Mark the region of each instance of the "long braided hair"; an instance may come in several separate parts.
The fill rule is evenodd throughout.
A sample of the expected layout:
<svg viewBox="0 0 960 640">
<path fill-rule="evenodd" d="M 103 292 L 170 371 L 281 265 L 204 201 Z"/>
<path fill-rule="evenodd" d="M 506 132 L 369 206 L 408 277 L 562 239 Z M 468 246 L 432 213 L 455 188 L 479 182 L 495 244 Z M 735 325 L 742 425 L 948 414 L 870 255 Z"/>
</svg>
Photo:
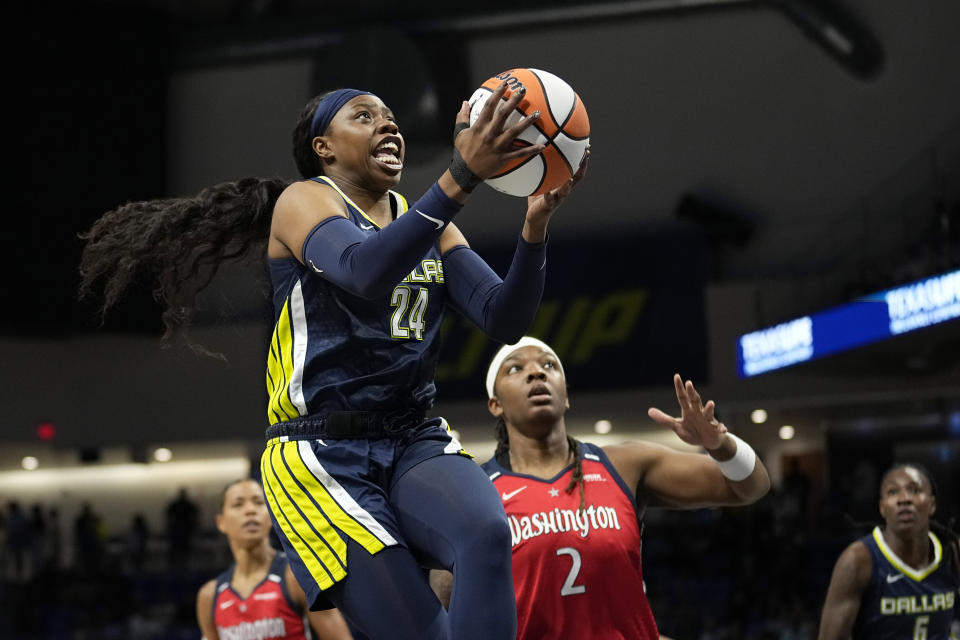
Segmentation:
<svg viewBox="0 0 960 640">
<path fill-rule="evenodd" d="M 209 285 L 224 260 L 241 260 L 253 256 L 262 260 L 268 238 L 274 205 L 290 181 L 279 178 L 248 177 L 207 187 L 194 196 L 129 202 L 101 216 L 80 238 L 84 243 L 80 264 L 79 299 L 95 299 L 101 322 L 135 282 L 144 279 L 152 283 L 154 299 L 162 305 L 163 341 L 167 342 L 177 329 L 187 329 L 194 313 L 185 286 L 203 271 L 204 277 L 195 293 Z M 312 149 L 311 122 L 314 112 L 326 93 L 310 100 L 302 109 L 292 134 L 293 156 L 300 176 L 305 179 L 322 174 L 322 164 Z M 191 348 L 209 355 L 219 356 L 190 341 Z"/>
<path fill-rule="evenodd" d="M 568 434 L 566 438 L 568 446 L 568 451 L 572 452 L 575 462 L 574 470 L 570 482 L 565 490 L 569 495 L 575 487 L 579 487 L 580 502 L 579 509 L 582 513 L 585 509 L 585 498 L 584 479 L 580 443 L 574 438 Z M 494 430 L 497 446 L 495 450 L 494 457 L 500 465 L 510 469 L 509 458 L 509 437 L 507 427 L 503 416 L 499 416 L 496 421 Z"/>
</svg>

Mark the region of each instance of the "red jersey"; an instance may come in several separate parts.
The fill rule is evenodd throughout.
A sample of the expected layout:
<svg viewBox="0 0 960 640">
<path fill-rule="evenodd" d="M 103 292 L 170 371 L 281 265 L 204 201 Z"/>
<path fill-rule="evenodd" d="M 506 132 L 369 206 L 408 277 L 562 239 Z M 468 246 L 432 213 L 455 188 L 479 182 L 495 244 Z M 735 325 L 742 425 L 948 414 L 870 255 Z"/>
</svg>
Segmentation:
<svg viewBox="0 0 960 640">
<path fill-rule="evenodd" d="M 645 593 L 641 563 L 641 531 L 634 493 L 628 489 L 602 450 L 595 445 L 580 443 L 584 479 L 585 509 L 581 512 L 579 488 L 567 493 L 573 470 L 572 465 L 550 480 L 512 473 L 492 459 L 483 465 L 501 496 L 512 532 L 513 574 L 518 616 L 518 640 L 572 639 L 588 638 L 602 640 L 656 640 L 660 637 Z"/>
<path fill-rule="evenodd" d="M 302 615 L 296 608 L 286 588 L 284 578 L 288 561 L 282 553 L 277 553 L 267 575 L 261 583 L 255 587 L 249 597 L 243 599 L 230 586 L 234 566 L 218 576 L 213 603 L 213 620 L 221 640 L 256 640 L 279 639 L 304 640 L 306 636 Z"/>
</svg>

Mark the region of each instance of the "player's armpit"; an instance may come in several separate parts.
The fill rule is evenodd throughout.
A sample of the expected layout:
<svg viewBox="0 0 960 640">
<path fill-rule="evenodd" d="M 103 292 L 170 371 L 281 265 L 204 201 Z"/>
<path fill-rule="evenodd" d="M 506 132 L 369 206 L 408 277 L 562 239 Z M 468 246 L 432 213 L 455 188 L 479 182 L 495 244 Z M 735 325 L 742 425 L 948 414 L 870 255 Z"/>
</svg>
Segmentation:
<svg viewBox="0 0 960 640">
<path fill-rule="evenodd" d="M 445 608 L 449 608 L 451 594 L 453 583 L 453 574 L 445 570 L 430 570 L 429 579 L 430 585 L 434 592 Z"/>
</svg>

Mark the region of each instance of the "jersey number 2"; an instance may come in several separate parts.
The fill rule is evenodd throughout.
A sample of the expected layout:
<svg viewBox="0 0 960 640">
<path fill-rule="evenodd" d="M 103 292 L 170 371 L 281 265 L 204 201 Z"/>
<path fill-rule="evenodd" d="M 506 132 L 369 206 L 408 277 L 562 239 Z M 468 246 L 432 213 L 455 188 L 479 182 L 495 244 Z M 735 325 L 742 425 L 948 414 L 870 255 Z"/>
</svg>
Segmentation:
<svg viewBox="0 0 960 640">
<path fill-rule="evenodd" d="M 428 290 L 424 287 L 419 288 L 416 299 L 413 303 L 405 327 L 402 323 L 410 305 L 411 288 L 403 286 L 398 286 L 393 291 L 391 298 L 391 306 L 396 307 L 391 317 L 391 338 L 409 338 L 411 329 L 417 341 L 422 340 L 425 326 L 423 319 L 427 307 L 428 297 Z"/>
<path fill-rule="evenodd" d="M 556 555 L 570 555 L 572 560 L 572 565 L 570 570 L 560 592 L 561 596 L 566 596 L 584 593 L 587 588 L 583 585 L 574 585 L 581 568 L 581 556 L 577 549 L 570 547 L 565 547 L 557 550 Z"/>
</svg>

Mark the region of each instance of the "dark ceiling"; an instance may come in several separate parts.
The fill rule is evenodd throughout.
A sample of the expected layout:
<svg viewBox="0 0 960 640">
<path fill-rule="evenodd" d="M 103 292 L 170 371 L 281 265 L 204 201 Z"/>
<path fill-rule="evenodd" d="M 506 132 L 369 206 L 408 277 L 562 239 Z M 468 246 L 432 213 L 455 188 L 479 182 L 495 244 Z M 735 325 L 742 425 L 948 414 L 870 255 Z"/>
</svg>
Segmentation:
<svg viewBox="0 0 960 640">
<path fill-rule="evenodd" d="M 627 224 L 645 215 L 696 226 L 711 243 L 709 282 L 715 286 L 751 282 L 762 289 L 752 316 L 761 327 L 960 265 L 960 93 L 960 47 L 945 34 L 957 15 L 954 0 L 938 0 L 933 10 L 913 9 L 897 1 L 854 0 L 848 9 L 836 2 L 640 0 L 602 3 L 566 2 L 459 4 L 323 2 L 127 2 L 85 4 L 50 14 L 40 5 L 20 8 L 8 21 L 11 29 L 24 35 L 8 54 L 8 158 L 13 158 L 2 264 L 9 310 L 0 322 L 0 338 L 65 338 L 96 334 L 96 314 L 76 301 L 77 237 L 98 215 L 125 200 L 168 196 L 167 78 L 173 73 L 298 54 L 329 37 L 362 26 L 377 33 L 429 33 L 431 38 L 534 33 L 538 25 L 558 25 L 557 30 L 540 30 L 537 42 L 574 33 L 588 22 L 625 27 L 614 34 L 643 34 L 645 48 L 629 48 L 630 56 L 653 51 L 657 60 L 637 62 L 647 76 L 628 97 L 643 126 L 622 127 L 620 97 L 610 88 L 625 62 L 603 52 L 615 42 L 588 44 L 613 70 L 589 79 L 597 127 L 608 143 L 583 188 L 581 202 L 595 203 L 594 209 L 558 221 L 557 236 L 582 238 L 595 220 Z M 808 376 L 854 381 L 872 375 L 899 380 L 908 405 L 927 392 L 912 381 L 933 375 L 960 377 L 960 322 L 956 322 L 803 365 Z M 109 319 L 106 329 L 158 335 L 159 316 L 148 286 L 140 285 Z M 698 11 L 763 12 L 763 21 L 668 20 L 653 30 L 645 20 Z M 885 390 L 855 402 L 838 387 L 836 402 L 855 414 L 881 404 Z M 513 222 L 491 216 L 472 223 L 474 230 L 513 234 Z M 109 355 L 63 349 L 64 359 L 84 352 L 91 364 L 109 372 Z M 808 292 L 787 287 L 779 300 L 769 300 L 779 282 L 809 280 Z M 805 390 L 760 389 L 755 384 L 740 396 L 804 394 Z M 138 390 L 121 387 L 126 373 L 112 377 L 117 396 L 135 402 Z M 48 376 L 54 368 L 38 359 L 21 378 Z M 6 384 L 9 404 L 19 406 L 32 395 Z M 742 49 L 714 67 L 705 58 L 738 46 Z M 734 66 L 759 51 L 766 57 L 748 70 Z M 482 50 L 498 68 L 503 61 L 492 44 Z M 636 413 L 633 396 L 620 399 L 623 414 Z M 72 379 L 80 404 L 90 389 Z M 642 165 L 643 175 L 626 173 L 633 162 Z M 226 165 L 227 158 L 213 157 L 207 165 Z M 950 392 L 930 390 L 938 403 Z M 52 395 L 71 398 L 62 388 Z"/>
</svg>

